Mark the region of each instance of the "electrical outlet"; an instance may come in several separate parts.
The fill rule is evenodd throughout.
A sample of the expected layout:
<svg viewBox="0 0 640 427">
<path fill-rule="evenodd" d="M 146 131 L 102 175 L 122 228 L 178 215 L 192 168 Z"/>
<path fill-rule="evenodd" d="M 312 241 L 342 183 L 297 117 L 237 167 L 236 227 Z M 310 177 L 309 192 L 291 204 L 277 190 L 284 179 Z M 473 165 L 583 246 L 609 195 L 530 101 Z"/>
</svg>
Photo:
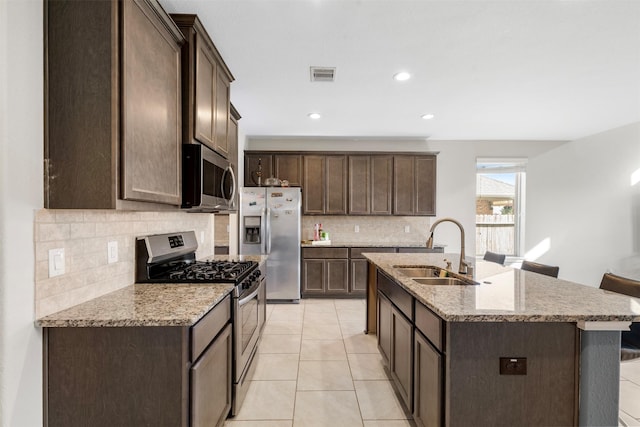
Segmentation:
<svg viewBox="0 0 640 427">
<path fill-rule="evenodd" d="M 404 228 L 404 232 L 406 233 L 410 233 L 410 227 L 409 225 L 405 225 Z"/>
<path fill-rule="evenodd" d="M 116 241 L 109 241 L 107 247 L 108 264 L 118 262 L 118 242 Z"/>
<path fill-rule="evenodd" d="M 64 248 L 57 248 L 49 250 L 49 277 L 55 277 L 61 275 L 65 273 L 65 253 Z"/>
<path fill-rule="evenodd" d="M 355 225 L 354 227 L 354 231 L 355 233 L 359 233 L 360 229 L 359 230 L 359 225 Z"/>
<path fill-rule="evenodd" d="M 517 357 L 500 357 L 500 375 L 527 375 L 527 358 Z"/>
</svg>

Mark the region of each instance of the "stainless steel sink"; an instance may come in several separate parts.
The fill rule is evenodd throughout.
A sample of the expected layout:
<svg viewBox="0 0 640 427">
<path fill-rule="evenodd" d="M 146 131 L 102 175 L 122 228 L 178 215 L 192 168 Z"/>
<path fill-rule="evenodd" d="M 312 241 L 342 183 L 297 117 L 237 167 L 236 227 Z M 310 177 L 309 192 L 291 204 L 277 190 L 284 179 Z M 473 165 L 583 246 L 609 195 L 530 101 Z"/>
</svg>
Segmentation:
<svg viewBox="0 0 640 427">
<path fill-rule="evenodd" d="M 444 285 L 448 286 L 453 285 L 476 285 L 477 283 L 471 281 L 467 281 L 456 278 L 450 277 L 420 277 L 418 278 L 412 278 L 416 283 L 428 285 Z"/>
<path fill-rule="evenodd" d="M 441 270 L 439 267 L 431 266 L 393 266 L 398 272 L 406 276 L 410 277 L 433 278 L 438 276 Z"/>
</svg>

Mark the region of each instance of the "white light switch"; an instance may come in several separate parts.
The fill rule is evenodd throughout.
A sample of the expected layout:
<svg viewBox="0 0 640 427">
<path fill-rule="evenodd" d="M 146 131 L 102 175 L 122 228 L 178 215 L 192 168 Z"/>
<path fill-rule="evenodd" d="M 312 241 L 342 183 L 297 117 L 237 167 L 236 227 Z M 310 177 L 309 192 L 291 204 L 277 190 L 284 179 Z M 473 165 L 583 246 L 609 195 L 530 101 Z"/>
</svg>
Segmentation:
<svg viewBox="0 0 640 427">
<path fill-rule="evenodd" d="M 65 273 L 65 259 L 64 248 L 58 248 L 49 250 L 49 277 L 55 277 L 61 275 Z"/>
<path fill-rule="evenodd" d="M 108 263 L 113 263 L 118 262 L 118 242 L 116 241 L 110 241 L 109 240 L 107 249 L 108 253 Z"/>
<path fill-rule="evenodd" d="M 354 231 L 355 233 L 359 233 L 359 225 L 355 225 L 354 227 Z"/>
<path fill-rule="evenodd" d="M 405 226 L 404 227 L 404 232 L 406 233 L 410 233 L 410 227 L 411 226 L 407 225 Z"/>
</svg>

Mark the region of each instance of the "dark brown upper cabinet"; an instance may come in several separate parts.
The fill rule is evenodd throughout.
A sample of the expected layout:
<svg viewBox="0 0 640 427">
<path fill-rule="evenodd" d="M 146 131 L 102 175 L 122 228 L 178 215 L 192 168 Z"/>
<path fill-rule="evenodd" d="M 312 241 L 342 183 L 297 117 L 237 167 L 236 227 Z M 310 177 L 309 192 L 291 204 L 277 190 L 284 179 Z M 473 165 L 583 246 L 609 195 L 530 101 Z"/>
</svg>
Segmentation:
<svg viewBox="0 0 640 427">
<path fill-rule="evenodd" d="M 180 47 L 184 40 L 182 34 L 156 0 L 108 1 L 92 1 L 58 0 L 45 3 L 45 208 L 131 209 L 167 208 L 181 203 L 181 142 Z"/>
<path fill-rule="evenodd" d="M 303 214 L 347 214 L 347 155 L 304 155 L 303 180 Z"/>
<path fill-rule="evenodd" d="M 270 177 L 275 177 L 281 180 L 285 180 L 289 181 L 289 185 L 298 187 L 302 185 L 302 155 L 298 154 L 279 153 L 275 152 L 268 153 L 258 152 L 245 152 L 245 172 L 244 186 L 258 186 L 258 174 L 261 170 L 261 176 L 260 185 L 264 185 L 264 180 Z M 258 166 L 260 163 L 260 170 Z"/>
<path fill-rule="evenodd" d="M 349 155 L 349 215 L 390 215 L 392 211 L 393 158 L 391 155 Z"/>
<path fill-rule="evenodd" d="M 229 135 L 230 109 L 230 84 L 234 78 L 197 16 L 192 14 L 172 14 L 171 16 L 182 32 L 186 40 L 182 50 L 182 70 L 183 74 L 182 89 L 183 124 L 182 135 L 183 143 L 201 142 L 228 159 L 230 154 Z"/>
<path fill-rule="evenodd" d="M 436 175 L 436 155 L 394 155 L 393 161 L 394 179 L 393 187 L 394 199 L 393 213 L 396 215 L 435 215 Z"/>
</svg>

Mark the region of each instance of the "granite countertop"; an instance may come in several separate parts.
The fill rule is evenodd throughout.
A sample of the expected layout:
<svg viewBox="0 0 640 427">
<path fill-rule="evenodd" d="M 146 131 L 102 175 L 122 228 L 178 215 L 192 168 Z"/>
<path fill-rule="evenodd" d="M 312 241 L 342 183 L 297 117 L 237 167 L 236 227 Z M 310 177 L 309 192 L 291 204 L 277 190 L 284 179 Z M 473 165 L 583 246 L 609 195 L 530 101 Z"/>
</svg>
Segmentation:
<svg viewBox="0 0 640 427">
<path fill-rule="evenodd" d="M 37 320 L 36 325 L 43 327 L 123 327 L 146 326 L 191 326 L 199 320 L 219 302 L 233 290 L 233 284 L 135 284 Z"/>
<path fill-rule="evenodd" d="M 43 327 L 122 327 L 145 326 L 192 326 L 219 302 L 232 291 L 234 285 L 227 283 L 195 284 L 134 284 L 67 309 L 36 320 L 36 325 Z M 214 255 L 204 260 L 237 261 L 255 261 L 262 265 L 268 256 Z"/>
<path fill-rule="evenodd" d="M 378 248 L 389 247 L 405 247 L 418 248 L 425 247 L 425 242 L 359 242 L 355 242 L 339 241 L 331 240 L 331 244 L 325 245 L 313 245 L 312 243 L 305 241 L 301 242 L 301 247 L 356 247 L 361 248 L 374 247 Z M 434 244 L 434 247 L 444 247 L 445 245 Z"/>
<path fill-rule="evenodd" d="M 480 284 L 467 286 L 425 285 L 419 284 L 397 270 L 393 265 L 433 265 L 445 268 L 445 258 L 451 261 L 455 273 L 459 260 L 459 254 L 405 254 L 367 253 L 363 255 L 392 278 L 421 302 L 447 321 L 481 321 L 485 322 L 508 321 L 550 322 L 640 321 L 640 300 L 596 288 L 483 261 L 477 261 L 473 279 Z"/>
</svg>

